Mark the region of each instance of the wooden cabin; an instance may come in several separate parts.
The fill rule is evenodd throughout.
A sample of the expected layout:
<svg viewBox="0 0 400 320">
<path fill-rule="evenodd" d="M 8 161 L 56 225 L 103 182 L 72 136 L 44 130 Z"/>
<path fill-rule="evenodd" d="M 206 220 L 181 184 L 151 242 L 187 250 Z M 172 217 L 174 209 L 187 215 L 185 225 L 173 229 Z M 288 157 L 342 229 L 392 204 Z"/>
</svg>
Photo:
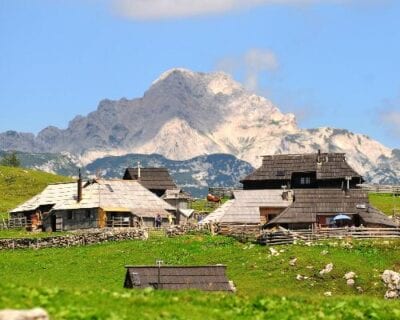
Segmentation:
<svg viewBox="0 0 400 320">
<path fill-rule="evenodd" d="M 168 168 L 127 168 L 123 176 L 123 180 L 134 180 L 138 182 L 143 186 L 159 197 L 160 197 L 168 190 L 174 189 L 178 189 L 178 188 L 169 173 Z"/>
<path fill-rule="evenodd" d="M 364 181 L 361 175 L 354 171 L 346 160 L 345 154 L 341 153 L 323 153 L 319 152 L 314 154 L 284 154 L 263 156 L 262 166 L 249 175 L 242 179 L 243 189 L 247 190 L 252 189 L 280 189 L 284 186 L 288 189 L 304 189 L 327 188 L 340 189 L 344 190 L 354 188 Z"/>
<path fill-rule="evenodd" d="M 111 180 L 97 179 L 83 183 L 82 181 L 49 185 L 45 190 L 16 208 L 10 212 L 11 218 L 26 217 L 32 221 L 32 215 L 36 216 L 35 222 L 37 227 L 47 231 L 64 231 L 80 229 L 115 227 L 153 226 L 156 216 L 160 215 L 166 225 L 170 214 L 175 220 L 175 208 L 149 191 L 136 181 L 128 180 Z"/>
<path fill-rule="evenodd" d="M 368 198 L 368 194 L 356 186 L 364 181 L 361 175 L 354 171 L 347 162 L 344 153 L 323 153 L 319 152 L 315 154 L 292 154 L 264 156 L 262 166 L 242 180 L 244 191 L 234 191 L 234 199 L 226 203 L 206 217 L 203 223 L 210 223 L 214 222 L 224 225 L 256 225 L 269 227 L 280 226 L 292 229 L 297 229 L 317 227 L 333 227 L 333 217 L 343 213 L 352 219 L 346 221 L 348 225 L 372 227 L 396 227 L 395 223 L 384 214 L 370 205 Z"/>
<path fill-rule="evenodd" d="M 367 192 L 360 189 L 351 189 L 346 192 L 339 189 L 294 189 L 294 200 L 292 204 L 273 219 L 266 223 L 266 227 L 270 227 L 278 225 L 290 229 L 307 229 L 313 227 L 332 227 L 336 226 L 334 217 L 340 214 L 344 214 L 352 219 L 344 221 L 345 225 L 359 227 L 359 226 L 372 227 L 396 227 L 396 224 L 384 214 L 370 205 Z"/>
</svg>

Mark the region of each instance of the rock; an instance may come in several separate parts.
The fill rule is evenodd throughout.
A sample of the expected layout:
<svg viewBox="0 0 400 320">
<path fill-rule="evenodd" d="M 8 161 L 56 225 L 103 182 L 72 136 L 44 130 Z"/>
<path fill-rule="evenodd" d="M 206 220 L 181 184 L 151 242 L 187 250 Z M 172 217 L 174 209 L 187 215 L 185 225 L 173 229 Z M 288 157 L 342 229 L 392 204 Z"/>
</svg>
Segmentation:
<svg viewBox="0 0 400 320">
<path fill-rule="evenodd" d="M 289 265 L 291 266 L 295 266 L 297 263 L 297 258 L 295 258 L 297 257 L 293 258 L 289 261 Z"/>
<path fill-rule="evenodd" d="M 361 288 L 363 287 L 358 286 L 357 288 L 356 286 L 356 290 L 360 293 L 363 293 L 365 291 Z"/>
<path fill-rule="evenodd" d="M 352 279 L 348 279 L 347 281 L 347 285 L 349 286 L 353 286 L 355 284 L 355 280 L 351 278 Z"/>
<path fill-rule="evenodd" d="M 355 273 L 356 272 L 351 272 L 353 271 L 349 272 L 344 275 L 344 279 L 349 280 L 349 279 L 353 279 L 357 277 Z"/>
<path fill-rule="evenodd" d="M 274 256 L 279 256 L 280 253 L 275 249 L 272 247 L 270 247 L 269 250 L 271 255 Z"/>
<path fill-rule="evenodd" d="M 323 250 L 321 253 L 321 255 L 327 255 L 328 254 L 328 250 Z"/>
<path fill-rule="evenodd" d="M 47 313 L 44 309 L 40 308 L 34 308 L 36 309 L 26 310 L 13 310 L 9 309 L 0 311 L 0 320 L 49 320 L 49 317 Z"/>
<path fill-rule="evenodd" d="M 111 241 L 132 240 L 134 239 L 143 240 L 147 239 L 148 235 L 146 230 L 137 228 L 129 228 L 127 229 L 124 228 L 120 229 L 96 229 L 77 232 L 71 232 L 70 234 L 63 236 L 56 236 L 41 238 L 1 239 L 0 240 L 0 250 L 5 249 L 25 249 L 27 248 L 34 249 L 56 247 L 63 247 L 87 245 Z"/>
<path fill-rule="evenodd" d="M 296 277 L 296 279 L 300 281 L 300 280 L 304 280 L 309 279 L 307 278 L 309 277 L 298 274 Z"/>
<path fill-rule="evenodd" d="M 330 297 L 332 296 L 332 292 L 330 291 L 328 291 L 324 293 L 325 296 Z"/>
<path fill-rule="evenodd" d="M 400 273 L 390 270 L 385 270 L 382 275 L 381 277 L 388 289 L 386 292 L 384 297 L 387 299 L 399 299 L 400 297 Z"/>
<path fill-rule="evenodd" d="M 321 276 L 322 275 L 323 275 L 331 272 L 333 268 L 333 263 L 330 263 L 326 265 L 324 269 L 323 269 L 319 272 Z"/>
<path fill-rule="evenodd" d="M 235 286 L 233 281 L 230 280 L 229 282 L 229 286 L 231 289 L 234 294 L 237 290 L 236 286 Z"/>
</svg>

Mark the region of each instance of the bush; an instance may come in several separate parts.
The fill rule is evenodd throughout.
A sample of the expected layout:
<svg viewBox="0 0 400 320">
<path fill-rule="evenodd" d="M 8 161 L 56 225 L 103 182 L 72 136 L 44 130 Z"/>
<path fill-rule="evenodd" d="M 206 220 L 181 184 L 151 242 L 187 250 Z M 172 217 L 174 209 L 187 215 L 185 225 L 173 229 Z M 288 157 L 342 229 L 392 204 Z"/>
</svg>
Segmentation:
<svg viewBox="0 0 400 320">
<path fill-rule="evenodd" d="M 16 151 L 12 152 L 3 156 L 3 157 L 0 161 L 0 165 L 4 166 L 13 167 L 20 167 L 21 164 L 16 152 L 14 152 Z"/>
</svg>

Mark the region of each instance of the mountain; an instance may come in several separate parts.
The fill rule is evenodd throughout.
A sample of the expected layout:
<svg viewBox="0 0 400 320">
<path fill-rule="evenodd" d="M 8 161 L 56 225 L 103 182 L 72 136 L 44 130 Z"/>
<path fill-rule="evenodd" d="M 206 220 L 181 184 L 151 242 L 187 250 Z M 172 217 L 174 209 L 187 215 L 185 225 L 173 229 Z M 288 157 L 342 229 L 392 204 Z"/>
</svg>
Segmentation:
<svg viewBox="0 0 400 320">
<path fill-rule="evenodd" d="M 208 186 L 217 187 L 239 187 L 239 180 L 255 169 L 248 163 L 240 160 L 232 155 L 224 154 L 217 154 L 201 156 L 188 160 L 180 161 L 170 160 L 160 155 L 153 154 L 149 155 L 141 154 L 130 154 L 123 156 L 111 156 L 98 159 L 82 168 L 83 173 L 86 177 L 99 176 L 106 178 L 122 178 L 124 172 L 127 167 L 137 166 L 138 161 L 142 167 L 167 167 L 177 185 L 196 197 L 204 197 L 208 191 Z M 23 167 L 47 171 L 53 173 L 71 176 L 76 176 L 78 172 L 78 167 L 69 155 L 32 153 L 18 152 L 17 155 L 20 160 Z M 2 154 L 0 151 L 0 158 Z"/>
<path fill-rule="evenodd" d="M 46 128 L 36 135 L 11 131 L 0 134 L 0 149 L 33 152 L 68 153 L 74 156 L 80 165 L 87 165 L 98 159 L 108 156 L 121 156 L 134 153 L 139 154 L 159 154 L 171 160 L 187 160 L 200 156 L 220 153 L 232 155 L 257 167 L 261 162 L 260 154 L 317 152 L 318 148 L 325 152 L 345 152 L 351 165 L 371 182 L 382 183 L 399 183 L 400 169 L 399 150 L 393 150 L 364 135 L 352 133 L 346 130 L 329 128 L 322 128 L 305 130 L 298 128 L 294 114 L 284 114 L 268 100 L 245 90 L 242 86 L 223 73 L 198 73 L 183 69 L 172 69 L 161 75 L 141 98 L 134 99 L 106 100 L 101 101 L 96 111 L 84 116 L 78 116 L 70 122 L 66 129 L 51 127 Z"/>
</svg>

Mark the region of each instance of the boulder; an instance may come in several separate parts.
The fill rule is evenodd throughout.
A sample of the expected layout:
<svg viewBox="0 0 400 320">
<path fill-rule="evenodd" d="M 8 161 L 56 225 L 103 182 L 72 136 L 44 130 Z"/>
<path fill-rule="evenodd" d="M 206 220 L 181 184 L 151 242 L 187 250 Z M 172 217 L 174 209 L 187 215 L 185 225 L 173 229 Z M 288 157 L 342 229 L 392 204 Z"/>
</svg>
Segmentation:
<svg viewBox="0 0 400 320">
<path fill-rule="evenodd" d="M 0 311 L 0 320 L 49 320 L 49 318 L 48 314 L 44 309 L 40 308 L 33 308 L 35 309 L 27 310 L 16 310 L 8 309 Z"/>
<path fill-rule="evenodd" d="M 400 273 L 390 270 L 385 270 L 382 275 L 382 279 L 386 286 L 388 290 L 386 292 L 384 297 L 387 299 L 399 299 L 400 297 Z"/>
</svg>

